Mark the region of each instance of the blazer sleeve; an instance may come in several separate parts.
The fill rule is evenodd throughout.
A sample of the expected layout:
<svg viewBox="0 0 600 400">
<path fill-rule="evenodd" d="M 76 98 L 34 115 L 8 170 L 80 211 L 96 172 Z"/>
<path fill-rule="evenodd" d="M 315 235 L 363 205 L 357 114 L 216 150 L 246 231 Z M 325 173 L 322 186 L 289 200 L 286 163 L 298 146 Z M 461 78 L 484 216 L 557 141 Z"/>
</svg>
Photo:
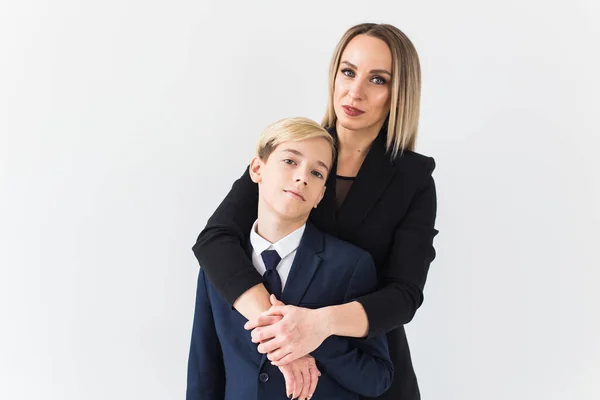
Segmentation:
<svg viewBox="0 0 600 400">
<path fill-rule="evenodd" d="M 198 279 L 195 309 L 188 365 L 186 400 L 223 400 L 225 393 L 225 374 L 222 350 L 216 331 L 210 300 L 208 295 L 204 271 L 200 269 Z"/>
<path fill-rule="evenodd" d="M 349 390 L 362 396 L 373 397 L 379 396 L 389 389 L 393 379 L 394 367 L 390 357 L 387 340 L 385 334 L 378 334 L 366 339 L 355 339 L 336 336 L 332 336 L 327 339 L 311 354 L 317 362 L 320 370 L 329 376 L 339 384 Z M 345 302 L 351 301 L 355 297 L 369 292 L 377 288 L 377 275 L 374 263 L 370 255 L 366 253 L 358 260 L 345 296 Z"/>
<path fill-rule="evenodd" d="M 431 175 L 435 167 L 434 158 L 429 158 L 419 185 L 410 205 L 408 212 L 398 225 L 394 234 L 393 243 L 387 264 L 379 270 L 380 286 L 379 290 L 356 299 L 364 307 L 369 323 L 369 332 L 368 337 L 390 331 L 411 321 L 423 301 L 423 291 L 430 264 L 435 259 L 435 250 L 433 246 L 433 240 L 438 232 L 434 227 L 436 217 L 437 201 L 435 183 Z M 391 313 L 390 304 L 395 305 Z"/>
<path fill-rule="evenodd" d="M 233 185 L 230 191 L 214 213 L 208 221 L 206 226 L 199 236 L 196 243 L 192 248 L 195 255 L 210 281 L 224 299 L 231 305 L 246 291 L 256 285 L 262 283 L 262 278 L 253 265 L 245 250 L 246 242 L 253 224 L 257 217 L 258 201 L 258 186 L 251 180 L 248 167 L 245 172 Z"/>
</svg>

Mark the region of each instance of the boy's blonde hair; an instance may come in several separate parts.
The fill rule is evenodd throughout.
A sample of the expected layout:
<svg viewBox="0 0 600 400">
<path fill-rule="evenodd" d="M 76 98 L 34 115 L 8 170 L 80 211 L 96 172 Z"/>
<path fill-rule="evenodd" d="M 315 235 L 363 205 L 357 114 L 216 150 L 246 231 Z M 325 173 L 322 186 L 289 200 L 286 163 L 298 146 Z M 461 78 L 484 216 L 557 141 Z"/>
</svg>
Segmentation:
<svg viewBox="0 0 600 400">
<path fill-rule="evenodd" d="M 323 138 L 329 143 L 332 154 L 332 163 L 336 156 L 336 151 L 334 139 L 323 127 L 316 122 L 310 119 L 301 117 L 296 117 L 292 118 L 286 118 L 278 121 L 267 126 L 260 136 L 257 148 L 257 156 L 265 162 L 279 144 L 288 141 L 296 142 L 316 138 Z"/>
</svg>

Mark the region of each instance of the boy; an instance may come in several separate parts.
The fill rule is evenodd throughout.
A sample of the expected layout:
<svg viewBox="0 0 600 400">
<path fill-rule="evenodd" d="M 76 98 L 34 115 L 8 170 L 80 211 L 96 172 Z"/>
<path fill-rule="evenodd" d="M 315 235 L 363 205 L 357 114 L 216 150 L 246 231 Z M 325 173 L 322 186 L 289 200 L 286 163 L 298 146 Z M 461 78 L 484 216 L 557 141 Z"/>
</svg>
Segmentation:
<svg viewBox="0 0 600 400">
<path fill-rule="evenodd" d="M 344 303 L 375 289 L 377 280 L 375 267 L 369 253 L 320 231 L 307 221 L 312 208 L 317 207 L 325 192 L 325 184 L 336 154 L 332 136 L 318 124 L 303 117 L 280 120 L 266 128 L 259 141 L 257 155 L 251 162 L 249 167 L 251 178 L 259 186 L 258 218 L 251 230 L 248 251 L 268 290 L 286 304 L 309 307 L 319 307 Z M 287 399 L 284 379 L 280 370 L 258 352 L 249 332 L 244 329 L 245 318 L 224 301 L 200 269 L 188 370 L 187 399 L 235 400 L 248 399 Z M 388 389 L 392 381 L 393 366 L 389 356 L 385 335 L 372 338 L 360 339 L 330 337 L 312 354 L 322 372 L 313 399 L 357 399 L 361 396 L 378 396 Z"/>
</svg>

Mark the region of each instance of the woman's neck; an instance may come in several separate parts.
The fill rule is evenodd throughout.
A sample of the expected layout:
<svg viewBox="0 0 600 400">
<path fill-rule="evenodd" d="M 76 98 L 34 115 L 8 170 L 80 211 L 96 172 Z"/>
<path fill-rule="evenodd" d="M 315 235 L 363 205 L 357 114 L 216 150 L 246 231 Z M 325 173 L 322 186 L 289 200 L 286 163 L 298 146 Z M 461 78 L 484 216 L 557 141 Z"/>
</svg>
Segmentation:
<svg viewBox="0 0 600 400">
<path fill-rule="evenodd" d="M 337 171 L 338 175 L 347 176 L 356 176 L 373 142 L 377 137 L 381 127 L 376 125 L 373 129 L 356 131 L 351 130 L 344 128 L 337 120 L 336 125 L 336 130 L 338 141 L 338 152 Z"/>
<path fill-rule="evenodd" d="M 372 143 L 378 135 L 381 127 L 379 126 L 375 126 L 371 129 L 356 131 L 345 128 L 336 120 L 336 130 L 339 146 L 339 151 L 349 154 L 357 154 L 367 153 Z"/>
</svg>

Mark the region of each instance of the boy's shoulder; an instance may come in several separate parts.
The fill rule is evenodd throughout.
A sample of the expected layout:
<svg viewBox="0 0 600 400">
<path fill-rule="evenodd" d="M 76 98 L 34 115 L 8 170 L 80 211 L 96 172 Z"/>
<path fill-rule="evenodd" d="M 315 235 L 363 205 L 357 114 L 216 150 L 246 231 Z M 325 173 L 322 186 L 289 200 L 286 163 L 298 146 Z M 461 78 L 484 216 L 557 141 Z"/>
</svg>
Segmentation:
<svg viewBox="0 0 600 400">
<path fill-rule="evenodd" d="M 372 259 L 370 253 L 363 249 L 351 243 L 330 234 L 320 231 L 323 237 L 323 251 L 319 254 L 323 260 L 329 262 L 331 261 L 354 260 L 357 264 L 359 260 L 367 261 L 372 263 Z M 314 229 L 318 229 L 315 226 Z M 346 261 L 345 265 L 348 265 Z"/>
<path fill-rule="evenodd" d="M 324 240 L 324 245 L 325 249 L 330 248 L 334 248 L 337 250 L 343 250 L 345 254 L 353 256 L 368 255 L 369 253 L 365 250 L 347 241 L 341 239 L 328 233 L 322 232 Z"/>
</svg>

